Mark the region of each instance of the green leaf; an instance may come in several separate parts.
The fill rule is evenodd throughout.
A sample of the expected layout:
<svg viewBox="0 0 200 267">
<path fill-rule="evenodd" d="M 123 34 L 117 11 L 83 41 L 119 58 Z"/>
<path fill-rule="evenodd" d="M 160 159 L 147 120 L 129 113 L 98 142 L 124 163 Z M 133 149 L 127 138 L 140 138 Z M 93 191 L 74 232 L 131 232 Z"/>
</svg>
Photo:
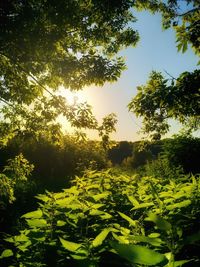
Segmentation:
<svg viewBox="0 0 200 267">
<path fill-rule="evenodd" d="M 23 245 L 19 245 L 16 247 L 22 251 L 27 251 L 28 249 L 26 248 L 32 245 L 31 241 L 27 241 L 29 242 L 23 243 Z"/>
<path fill-rule="evenodd" d="M 110 242 L 111 245 L 118 254 L 120 256 L 124 258 L 133 264 L 142 264 L 150 266 L 153 265 L 157 265 L 162 266 L 166 265 L 168 261 L 166 257 L 164 255 L 154 251 L 145 247 L 136 245 L 128 244 L 121 244 L 114 242 Z"/>
<path fill-rule="evenodd" d="M 74 196 L 70 196 L 72 197 L 68 197 L 61 199 L 59 199 L 54 202 L 58 205 L 60 206 L 58 207 L 64 208 L 68 206 L 66 205 L 68 205 L 74 200 L 75 200 L 76 197 Z"/>
<path fill-rule="evenodd" d="M 160 233 L 152 233 L 147 236 L 151 238 L 156 238 L 160 236 Z"/>
<path fill-rule="evenodd" d="M 1 253 L 0 259 L 10 257 L 14 255 L 12 251 L 13 250 L 7 249 L 5 250 Z"/>
<path fill-rule="evenodd" d="M 61 220 L 58 220 L 57 222 L 57 226 L 61 227 L 62 226 L 66 225 L 66 222 Z"/>
<path fill-rule="evenodd" d="M 112 218 L 112 214 L 111 216 L 109 213 L 102 211 L 93 209 L 88 213 L 92 216 L 100 216 L 101 220 L 102 218 L 103 220 Z"/>
<path fill-rule="evenodd" d="M 186 263 L 190 262 L 191 261 L 193 260 L 179 260 L 181 261 L 176 261 L 172 263 L 173 265 L 173 267 L 179 267 L 185 264 Z"/>
<path fill-rule="evenodd" d="M 165 207 L 169 210 L 172 210 L 177 208 L 181 208 L 189 206 L 191 203 L 191 201 L 189 200 L 184 200 L 184 201 L 170 205 L 169 205 Z"/>
<path fill-rule="evenodd" d="M 123 236 L 119 236 L 114 233 L 112 233 L 112 234 L 115 239 L 116 240 L 120 243 L 125 244 L 129 244 L 129 239 L 128 241 L 127 237 L 122 235 Z"/>
<path fill-rule="evenodd" d="M 96 237 L 92 242 L 92 246 L 95 247 L 100 246 L 103 242 L 107 236 L 108 234 L 112 229 L 110 228 L 106 228 L 102 230 Z"/>
<path fill-rule="evenodd" d="M 161 230 L 168 231 L 171 229 L 171 224 L 161 217 L 156 214 L 152 213 L 149 213 L 148 217 L 144 219 L 147 221 L 151 221 L 155 223 L 157 227 Z"/>
<path fill-rule="evenodd" d="M 29 238 L 25 235 L 21 234 L 23 235 L 15 236 L 14 238 L 15 242 L 25 242 L 29 240 Z"/>
<path fill-rule="evenodd" d="M 35 197 L 36 198 L 38 199 L 41 200 L 46 203 L 47 202 L 51 199 L 47 196 L 42 194 L 40 194 Z"/>
<path fill-rule="evenodd" d="M 107 198 L 110 193 L 111 192 L 106 192 L 92 196 L 95 201 L 98 201 L 103 198 Z"/>
<path fill-rule="evenodd" d="M 69 250 L 69 251 L 73 252 L 77 251 L 80 247 L 81 249 L 82 244 L 78 244 L 70 241 L 65 240 L 61 238 L 59 238 L 61 243 L 65 249 Z"/>
<path fill-rule="evenodd" d="M 182 53 L 185 53 L 188 47 L 187 42 L 188 41 L 184 41 L 183 45 L 182 46 Z"/>
<path fill-rule="evenodd" d="M 26 218 L 27 219 L 32 218 L 37 219 L 41 218 L 43 214 L 42 211 L 43 210 L 38 209 L 38 210 L 24 214 L 24 215 L 20 217 L 22 218 Z"/>
<path fill-rule="evenodd" d="M 134 220 L 128 216 L 123 213 L 119 212 L 117 213 L 124 219 L 129 222 L 130 225 L 135 227 L 136 225 L 137 227 L 138 221 Z"/>
<path fill-rule="evenodd" d="M 150 244 L 154 246 L 156 246 L 160 247 L 163 243 L 163 241 L 159 238 L 155 238 L 144 236 L 129 236 L 129 240 L 140 242 L 142 242 Z"/>
<path fill-rule="evenodd" d="M 47 226 L 47 224 L 46 220 L 42 219 L 29 219 L 31 220 L 26 220 L 29 226 L 33 228 L 36 227 L 42 228 Z"/>
<path fill-rule="evenodd" d="M 154 203 L 153 202 L 149 202 L 147 203 L 142 203 L 138 205 L 131 209 L 132 210 L 141 209 L 142 208 L 146 208 L 154 205 Z"/>
<path fill-rule="evenodd" d="M 127 196 L 129 200 L 133 205 L 134 206 L 138 206 L 139 204 L 139 203 L 136 199 L 135 197 L 127 195 Z"/>
</svg>

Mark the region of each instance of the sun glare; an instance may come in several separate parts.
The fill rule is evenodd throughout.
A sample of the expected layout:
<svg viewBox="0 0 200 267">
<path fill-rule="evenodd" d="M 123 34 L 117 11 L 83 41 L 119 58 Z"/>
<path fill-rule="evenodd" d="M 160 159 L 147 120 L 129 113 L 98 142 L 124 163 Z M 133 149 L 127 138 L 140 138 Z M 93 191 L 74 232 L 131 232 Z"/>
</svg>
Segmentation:
<svg viewBox="0 0 200 267">
<path fill-rule="evenodd" d="M 72 91 L 66 88 L 62 87 L 61 87 L 59 91 L 59 94 L 64 97 L 65 97 L 68 104 L 72 105 L 76 103 L 82 103 L 86 101 L 87 101 L 87 100 L 82 91 Z"/>
</svg>

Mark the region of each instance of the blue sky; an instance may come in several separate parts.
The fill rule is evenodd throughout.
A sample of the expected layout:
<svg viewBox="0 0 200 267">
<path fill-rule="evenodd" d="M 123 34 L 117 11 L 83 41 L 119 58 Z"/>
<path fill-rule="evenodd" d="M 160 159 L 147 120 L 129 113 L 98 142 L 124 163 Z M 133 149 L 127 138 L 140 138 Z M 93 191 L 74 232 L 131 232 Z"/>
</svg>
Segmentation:
<svg viewBox="0 0 200 267">
<path fill-rule="evenodd" d="M 186 53 L 183 54 L 177 51 L 175 40 L 175 32 L 171 29 L 163 31 L 161 24 L 161 17 L 159 14 L 153 15 L 147 12 L 142 12 L 138 13 L 134 12 L 134 13 L 138 20 L 131 25 L 140 32 L 140 40 L 136 47 L 131 47 L 119 53 L 125 58 L 127 69 L 122 74 L 120 79 L 116 82 L 111 84 L 107 83 L 102 87 L 91 86 L 78 93 L 77 96 L 81 101 L 86 100 L 89 104 L 93 106 L 94 115 L 100 120 L 109 113 L 113 112 L 116 113 L 118 120 L 116 133 L 112 134 L 112 139 L 117 140 L 124 140 L 135 141 L 141 139 L 142 135 L 138 133 L 142 125 L 141 123 L 141 119 L 136 118 L 132 113 L 128 112 L 127 105 L 137 92 L 136 87 L 139 85 L 145 84 L 148 78 L 149 74 L 152 70 L 160 71 L 164 73 L 165 70 L 175 77 L 184 71 L 191 71 L 197 68 L 198 59 L 190 48 Z M 171 130 L 168 136 L 178 131 L 178 124 L 172 121 L 171 120 Z M 96 134 L 90 131 L 89 136 L 92 138 L 97 138 Z"/>
</svg>

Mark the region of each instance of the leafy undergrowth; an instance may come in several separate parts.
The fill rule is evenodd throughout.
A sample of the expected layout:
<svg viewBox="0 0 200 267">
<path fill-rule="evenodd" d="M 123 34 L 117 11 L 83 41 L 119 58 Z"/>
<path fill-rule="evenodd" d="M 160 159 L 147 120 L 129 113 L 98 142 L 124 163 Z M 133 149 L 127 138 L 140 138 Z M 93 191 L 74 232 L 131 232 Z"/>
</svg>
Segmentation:
<svg viewBox="0 0 200 267">
<path fill-rule="evenodd" d="M 82 177 L 76 177 L 71 187 L 59 193 L 46 192 L 46 194 L 38 195 L 39 205 L 38 209 L 22 216 L 22 220 L 26 220 L 26 228 L 21 230 L 19 235 L 6 237 L 1 256 L 2 266 L 56 266 L 86 266 L 91 267 L 104 266 L 163 266 L 167 267 L 190 266 L 199 266 L 198 253 L 200 234 L 198 230 L 198 220 L 200 213 L 200 177 L 184 177 L 166 180 L 150 177 L 139 178 L 110 170 L 102 172 L 89 171 Z"/>
</svg>

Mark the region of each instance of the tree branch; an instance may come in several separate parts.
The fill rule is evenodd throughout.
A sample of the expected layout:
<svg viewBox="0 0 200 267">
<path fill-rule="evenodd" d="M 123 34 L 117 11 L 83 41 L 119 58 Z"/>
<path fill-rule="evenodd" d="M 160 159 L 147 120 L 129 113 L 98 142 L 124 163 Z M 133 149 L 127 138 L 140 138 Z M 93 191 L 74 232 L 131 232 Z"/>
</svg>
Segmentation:
<svg viewBox="0 0 200 267">
<path fill-rule="evenodd" d="M 197 11 L 200 11 L 200 7 L 196 8 L 190 10 L 186 12 L 181 14 L 177 14 L 177 16 L 182 17 L 187 15 L 191 13 L 193 13 Z"/>
</svg>

